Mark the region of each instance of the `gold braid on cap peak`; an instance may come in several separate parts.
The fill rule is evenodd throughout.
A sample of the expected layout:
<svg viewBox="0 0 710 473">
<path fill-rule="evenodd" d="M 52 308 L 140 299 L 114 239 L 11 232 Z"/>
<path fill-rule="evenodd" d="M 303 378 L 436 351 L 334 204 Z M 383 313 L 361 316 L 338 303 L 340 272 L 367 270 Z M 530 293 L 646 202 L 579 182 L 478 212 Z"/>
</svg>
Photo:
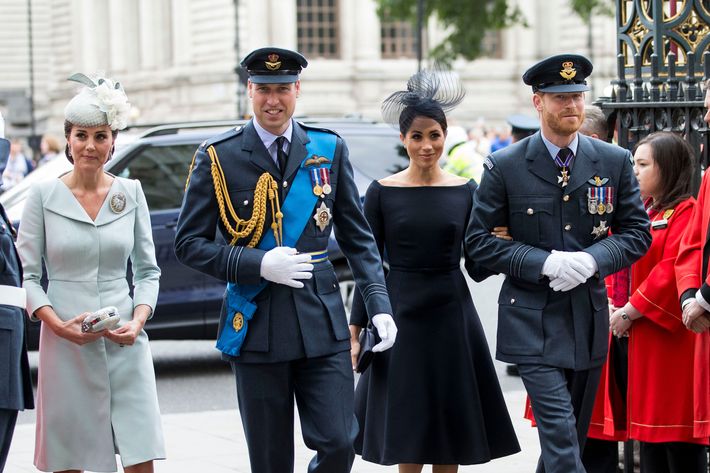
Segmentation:
<svg viewBox="0 0 710 473">
<path fill-rule="evenodd" d="M 253 248 L 258 244 L 262 235 L 267 212 L 267 199 L 271 206 L 272 222 L 270 226 L 273 231 L 277 247 L 283 245 L 283 214 L 281 210 L 277 191 L 279 186 L 268 172 L 263 173 L 258 179 L 253 198 L 253 211 L 251 216 L 248 220 L 242 219 L 237 215 L 228 196 L 228 189 L 225 177 L 214 146 L 208 146 L 207 151 L 211 161 L 211 171 L 220 218 L 227 231 L 233 237 L 229 245 L 234 245 L 238 239 L 245 238 L 252 235 L 247 247 Z M 189 183 L 195 161 L 196 153 L 191 163 L 186 184 L 186 190 Z M 236 225 L 232 226 L 227 215 L 227 209 L 234 224 Z"/>
</svg>

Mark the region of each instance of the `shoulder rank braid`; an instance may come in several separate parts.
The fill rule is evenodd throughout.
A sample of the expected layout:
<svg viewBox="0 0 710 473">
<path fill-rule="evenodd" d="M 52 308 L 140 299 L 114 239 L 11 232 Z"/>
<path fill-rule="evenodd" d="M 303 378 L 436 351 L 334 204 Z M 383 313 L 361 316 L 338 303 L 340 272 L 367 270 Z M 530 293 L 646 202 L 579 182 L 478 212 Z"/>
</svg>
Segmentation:
<svg viewBox="0 0 710 473">
<path fill-rule="evenodd" d="M 251 217 L 247 220 L 239 218 L 234 209 L 228 195 L 227 183 L 216 152 L 213 146 L 208 146 L 207 151 L 211 161 L 211 174 L 213 179 L 215 194 L 219 209 L 220 218 L 226 229 L 232 237 L 229 245 L 234 245 L 238 239 L 252 235 L 247 247 L 255 247 L 260 241 L 267 212 L 267 199 L 271 205 L 272 222 L 270 226 L 273 232 L 277 246 L 281 246 L 283 237 L 283 214 L 281 210 L 277 191 L 278 185 L 271 175 L 267 172 L 263 173 L 258 179 L 253 198 L 253 211 Z M 191 163 L 185 188 L 187 190 L 197 154 L 196 152 Z M 235 222 L 235 228 L 231 225 L 227 213 L 227 209 L 233 222 Z"/>
</svg>

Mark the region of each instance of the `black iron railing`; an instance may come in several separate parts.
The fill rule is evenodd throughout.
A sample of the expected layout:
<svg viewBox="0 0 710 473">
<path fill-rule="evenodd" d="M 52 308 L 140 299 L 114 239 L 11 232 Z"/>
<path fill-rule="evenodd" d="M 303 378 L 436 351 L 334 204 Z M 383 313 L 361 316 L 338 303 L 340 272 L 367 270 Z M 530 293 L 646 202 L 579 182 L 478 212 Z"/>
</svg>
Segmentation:
<svg viewBox="0 0 710 473">
<path fill-rule="evenodd" d="M 602 108 L 608 119 L 610 133 L 614 133 L 616 143 L 625 148 L 632 150 L 641 139 L 656 131 L 670 131 L 682 134 L 694 149 L 698 164 L 694 179 L 694 187 L 698 190 L 702 170 L 706 169 L 710 163 L 710 135 L 707 124 L 702 120 L 706 112 L 704 106 L 705 84 L 710 76 L 710 52 L 706 51 L 703 55 L 702 61 L 704 73 L 702 78 L 698 77 L 696 69 L 696 59 L 693 52 L 687 52 L 686 73 L 680 77 L 676 73 L 676 56 L 672 51 L 666 55 L 667 62 L 664 74 L 659 73 L 659 57 L 655 53 L 650 55 L 650 68 L 644 67 L 640 53 L 634 56 L 633 78 L 629 79 L 625 76 L 628 69 L 625 56 L 618 54 L 618 79 L 613 82 L 613 89 L 611 97 L 602 97 L 595 103 Z"/>
<path fill-rule="evenodd" d="M 698 191 L 702 174 L 710 165 L 710 133 L 703 119 L 706 112 L 704 102 L 710 71 L 710 0 L 616 0 L 618 78 L 614 82 L 611 97 L 602 97 L 595 104 L 601 107 L 607 117 L 610 133 L 607 141 L 615 140 L 617 144 L 632 151 L 638 142 L 651 133 L 658 131 L 669 131 L 681 134 L 693 148 L 698 163 L 693 178 L 694 189 Z M 623 472 L 630 473 L 635 471 L 634 441 L 624 443 Z"/>
</svg>

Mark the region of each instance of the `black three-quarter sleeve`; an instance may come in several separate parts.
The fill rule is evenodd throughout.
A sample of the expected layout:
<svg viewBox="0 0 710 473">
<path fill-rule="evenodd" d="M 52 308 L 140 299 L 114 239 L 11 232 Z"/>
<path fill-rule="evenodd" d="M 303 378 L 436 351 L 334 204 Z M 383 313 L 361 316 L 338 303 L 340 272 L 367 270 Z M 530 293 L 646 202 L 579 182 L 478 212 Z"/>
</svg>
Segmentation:
<svg viewBox="0 0 710 473">
<path fill-rule="evenodd" d="M 364 204 L 364 215 L 369 225 L 376 242 L 381 261 L 384 261 L 384 222 L 382 216 L 380 201 L 380 190 L 381 184 L 374 180 L 370 185 L 366 193 Z M 359 289 L 354 292 L 353 303 L 350 319 L 350 324 L 362 327 L 366 326 L 368 322 L 368 316 L 361 291 Z"/>
</svg>

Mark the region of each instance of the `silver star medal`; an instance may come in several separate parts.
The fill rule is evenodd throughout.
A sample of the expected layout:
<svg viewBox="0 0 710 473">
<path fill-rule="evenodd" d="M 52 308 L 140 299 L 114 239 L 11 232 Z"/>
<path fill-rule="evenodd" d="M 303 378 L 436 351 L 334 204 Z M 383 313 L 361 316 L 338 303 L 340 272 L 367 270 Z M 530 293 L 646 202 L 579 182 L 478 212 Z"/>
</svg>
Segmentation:
<svg viewBox="0 0 710 473">
<path fill-rule="evenodd" d="M 329 224 L 332 218 L 332 214 L 330 209 L 326 206 L 325 202 L 321 202 L 321 206 L 317 208 L 314 216 L 313 217 L 317 225 L 321 231 L 325 230 Z"/>
<path fill-rule="evenodd" d="M 126 204 L 126 196 L 121 192 L 117 192 L 110 197 L 109 204 L 110 208 L 113 212 L 118 214 L 122 212 L 125 208 Z"/>
<path fill-rule="evenodd" d="M 597 239 L 608 234 L 608 228 L 605 220 L 601 220 L 598 226 L 594 227 L 591 233 L 594 235 L 594 239 Z"/>
<path fill-rule="evenodd" d="M 561 170 L 561 173 L 559 177 L 558 175 L 558 184 L 561 184 L 561 187 L 565 187 L 568 185 L 569 177 L 569 172 L 566 168 Z"/>
</svg>

